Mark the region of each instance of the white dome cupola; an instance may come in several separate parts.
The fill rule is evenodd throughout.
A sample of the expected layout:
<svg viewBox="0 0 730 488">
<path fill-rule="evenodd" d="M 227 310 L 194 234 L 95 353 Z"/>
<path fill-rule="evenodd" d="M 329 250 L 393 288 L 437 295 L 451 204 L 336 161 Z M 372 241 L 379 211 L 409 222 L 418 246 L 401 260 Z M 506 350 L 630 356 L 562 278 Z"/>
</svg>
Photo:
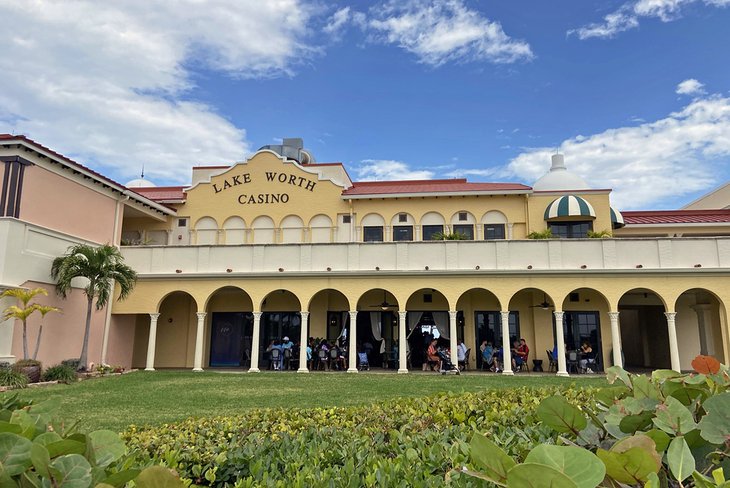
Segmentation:
<svg viewBox="0 0 730 488">
<path fill-rule="evenodd" d="M 564 155 L 555 153 L 552 157 L 552 165 L 548 173 L 544 175 L 533 184 L 533 190 L 538 191 L 562 191 L 585 190 L 590 188 L 583 178 L 567 169 L 565 165 Z"/>
</svg>

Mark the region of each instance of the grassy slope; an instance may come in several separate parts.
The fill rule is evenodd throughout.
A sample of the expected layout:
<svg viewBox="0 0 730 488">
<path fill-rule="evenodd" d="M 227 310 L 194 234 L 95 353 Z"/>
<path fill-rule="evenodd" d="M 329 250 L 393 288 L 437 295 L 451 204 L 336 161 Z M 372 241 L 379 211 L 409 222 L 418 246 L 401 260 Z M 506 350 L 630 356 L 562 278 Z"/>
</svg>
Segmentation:
<svg viewBox="0 0 730 488">
<path fill-rule="evenodd" d="M 145 425 L 176 421 L 192 416 L 206 416 L 236 414 L 255 407 L 302 407 L 363 405 L 398 397 L 424 396 L 446 391 L 476 391 L 493 388 L 497 389 L 518 386 L 543 386 L 554 385 L 601 386 L 606 384 L 605 379 L 584 377 L 565 379 L 552 376 L 526 376 L 505 377 L 498 375 L 481 375 L 443 376 L 436 374 L 373 374 L 317 373 L 307 374 L 285 373 L 229 374 L 213 372 L 200 373 L 172 371 L 140 372 L 89 380 L 70 385 L 61 385 L 20 391 L 21 397 L 38 401 L 54 396 L 62 396 L 63 403 L 60 415 L 67 420 L 81 419 L 81 428 L 86 431 L 103 428 L 120 431 L 130 424 Z"/>
</svg>

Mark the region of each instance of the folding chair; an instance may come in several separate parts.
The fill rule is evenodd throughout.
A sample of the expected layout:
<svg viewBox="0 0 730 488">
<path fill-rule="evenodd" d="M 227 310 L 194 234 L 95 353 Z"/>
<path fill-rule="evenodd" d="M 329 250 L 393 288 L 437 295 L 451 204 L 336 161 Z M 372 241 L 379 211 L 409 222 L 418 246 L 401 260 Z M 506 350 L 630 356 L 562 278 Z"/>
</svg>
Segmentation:
<svg viewBox="0 0 730 488">
<path fill-rule="evenodd" d="M 553 351 L 547 350 L 546 351 L 549 363 L 549 368 L 548 372 L 552 372 L 553 371 L 557 372 L 558 366 L 557 361 L 558 360 L 553 357 L 552 352 Z"/>
</svg>

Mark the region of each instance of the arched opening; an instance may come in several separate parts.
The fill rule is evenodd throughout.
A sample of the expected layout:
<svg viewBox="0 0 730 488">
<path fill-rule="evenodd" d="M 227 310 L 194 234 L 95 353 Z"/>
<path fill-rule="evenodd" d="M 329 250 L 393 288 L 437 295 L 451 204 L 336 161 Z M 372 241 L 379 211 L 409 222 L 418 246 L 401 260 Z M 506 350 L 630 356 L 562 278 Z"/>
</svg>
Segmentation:
<svg viewBox="0 0 730 488">
<path fill-rule="evenodd" d="M 477 369 L 487 369 L 488 364 L 483 364 L 483 353 L 488 345 L 493 349 L 501 344 L 501 320 L 500 316 L 501 306 L 497 297 L 490 291 L 478 288 L 468 290 L 461 295 L 457 302 L 457 329 L 459 339 L 463 338 L 466 345 L 472 352 L 469 358 L 475 362 Z"/>
<path fill-rule="evenodd" d="M 243 244 L 246 242 L 245 235 L 245 221 L 240 217 L 235 216 L 227 218 L 223 225 L 224 235 L 226 245 L 234 245 Z"/>
<path fill-rule="evenodd" d="M 510 238 L 507 231 L 507 217 L 500 211 L 493 210 L 485 213 L 481 220 L 483 237 L 484 240 L 494 240 Z"/>
<path fill-rule="evenodd" d="M 236 287 L 228 286 L 217 290 L 209 297 L 206 309 L 208 329 L 205 335 L 209 344 L 204 344 L 204 349 L 207 353 L 206 364 L 212 367 L 250 367 L 252 338 L 253 332 L 253 304 L 249 295 L 244 291 Z"/>
<path fill-rule="evenodd" d="M 295 294 L 287 290 L 281 289 L 270 292 L 264 299 L 261 304 L 262 315 L 260 320 L 259 363 L 259 369 L 279 369 L 283 367 L 284 361 L 283 352 L 280 356 L 278 367 L 272 359 L 272 350 L 275 346 L 283 349 L 285 344 L 298 350 L 301 327 L 301 304 Z M 293 344 L 288 345 L 289 341 Z"/>
<path fill-rule="evenodd" d="M 304 241 L 303 237 L 304 227 L 303 220 L 299 217 L 294 215 L 290 215 L 282 219 L 280 226 L 282 234 L 282 243 L 300 243 Z"/>
<path fill-rule="evenodd" d="M 407 301 L 406 306 L 407 313 L 406 318 L 406 331 L 407 345 L 409 349 L 409 366 L 415 368 L 422 368 L 426 360 L 426 350 L 433 339 L 437 339 L 437 347 L 449 349 L 451 336 L 450 327 L 449 304 L 447 299 L 440 291 L 430 288 L 423 288 L 411 294 Z"/>
<path fill-rule="evenodd" d="M 362 238 L 363 242 L 382 242 L 384 239 L 384 228 L 385 222 L 382 216 L 378 214 L 372 213 L 363 217 L 360 223 L 362 230 Z"/>
<path fill-rule="evenodd" d="M 540 351 L 552 350 L 555 343 L 555 331 L 554 320 L 555 302 L 553 298 L 542 289 L 534 288 L 525 288 L 514 294 L 509 301 L 509 343 L 514 349 L 516 342 L 519 346 L 519 339 L 524 338 L 529 349 L 529 353 L 527 357 L 527 367 L 533 367 L 532 359 L 542 360 L 543 356 Z M 502 337 L 500 332 L 500 342 Z"/>
<path fill-rule="evenodd" d="M 472 213 L 464 210 L 454 213 L 451 219 L 451 232 L 455 234 L 457 233 L 462 235 L 465 240 L 475 240 L 475 229 L 476 219 Z"/>
<path fill-rule="evenodd" d="M 253 233 L 253 244 L 270 244 L 275 242 L 275 230 L 274 222 L 269 216 L 259 216 L 252 222 L 251 226 Z"/>
<path fill-rule="evenodd" d="M 445 231 L 445 220 L 443 216 L 436 212 L 428 212 L 422 216 L 420 224 L 421 230 L 421 240 L 426 241 L 433 240 L 434 236 L 438 234 L 443 234 Z"/>
<path fill-rule="evenodd" d="M 605 370 L 606 365 L 611 363 L 612 344 L 609 314 L 609 303 L 603 294 L 591 288 L 580 288 L 572 291 L 566 296 L 562 303 L 563 317 L 563 335 L 568 362 L 568 372 L 577 367 L 577 372 L 600 371 Z M 541 349 L 535 354 L 540 356 Z M 552 355 L 553 349 L 548 350 Z"/>
<path fill-rule="evenodd" d="M 313 243 L 328 243 L 332 241 L 331 237 L 332 233 L 332 220 L 328 215 L 319 215 L 313 216 L 309 223 L 310 231 L 310 241 Z"/>
<path fill-rule="evenodd" d="M 397 358 L 397 352 L 393 354 L 395 343 L 398 337 L 398 316 L 399 304 L 393 294 L 383 289 L 373 289 L 364 293 L 357 302 L 357 335 L 356 342 L 358 351 L 367 354 L 371 366 L 389 366 L 394 363 L 393 358 Z"/>
<path fill-rule="evenodd" d="M 196 243 L 199 245 L 213 245 L 217 244 L 218 226 L 216 220 L 211 217 L 202 217 L 195 223 L 196 239 Z"/>
<path fill-rule="evenodd" d="M 679 296 L 675 305 L 677 338 L 680 345 L 679 352 L 682 371 L 692 369 L 691 362 L 698 354 L 712 356 L 724 363 L 725 353 L 722 332 L 722 325 L 725 315 L 725 308 L 723 302 L 710 290 L 699 288 L 695 288 L 686 291 Z"/>
<path fill-rule="evenodd" d="M 346 296 L 338 290 L 330 289 L 318 291 L 311 299 L 309 305 L 309 325 L 308 340 L 311 351 L 311 356 L 307 366 L 312 369 L 326 369 L 330 367 L 346 369 L 348 356 L 350 324 L 350 305 Z M 328 349 L 321 358 L 319 352 L 324 341 Z M 331 360 L 330 354 L 335 354 L 334 360 Z M 333 348 L 336 353 L 330 353 Z M 341 362 L 337 358 L 342 358 Z"/>
<path fill-rule="evenodd" d="M 629 369 L 671 369 L 671 362 L 665 303 L 660 296 L 651 290 L 643 288 L 637 288 L 628 291 L 622 295 L 617 306 L 620 313 L 621 340 L 624 358 L 624 368 Z"/>
<path fill-rule="evenodd" d="M 195 299 L 185 291 L 174 291 L 165 296 L 160 302 L 158 308 L 157 331 L 155 343 L 154 368 L 187 368 L 193 366 L 197 325 L 196 313 L 198 309 Z M 132 363 L 135 368 L 146 368 L 147 351 L 150 331 L 150 316 L 146 314 L 139 314 L 136 321 L 134 350 Z"/>
</svg>

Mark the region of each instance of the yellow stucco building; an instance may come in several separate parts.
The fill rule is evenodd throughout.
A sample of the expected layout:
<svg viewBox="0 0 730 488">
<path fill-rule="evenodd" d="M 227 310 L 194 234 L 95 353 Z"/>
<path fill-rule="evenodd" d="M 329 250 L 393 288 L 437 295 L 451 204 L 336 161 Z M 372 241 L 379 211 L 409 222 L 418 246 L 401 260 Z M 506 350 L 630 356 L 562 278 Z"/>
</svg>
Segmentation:
<svg viewBox="0 0 730 488">
<path fill-rule="evenodd" d="M 453 351 L 461 338 L 471 350 L 469 368 L 480 367 L 479 346 L 485 341 L 504 347 L 504 372 L 510 375 L 510 344 L 523 336 L 530 348 L 529 367 L 536 358 L 548 369 L 548 354 L 557 345 L 557 375 L 575 372 L 574 351 L 586 340 L 598 351 L 594 370 L 621 363 L 630 368 L 689 369 L 692 358 L 699 353 L 712 355 L 727 363 L 729 346 L 726 305 L 730 300 L 730 239 L 722 236 L 730 219 L 730 209 L 621 213 L 611 207 L 609 189 L 594 189 L 566 168 L 562 155 L 554 155 L 549 172 L 531 186 L 509 183 L 470 183 L 464 179 L 354 183 L 340 163 L 318 164 L 298 139 L 285 139 L 283 145 L 265 147 L 247 160 L 227 167 L 195 167 L 188 187 L 154 187 L 142 178 L 127 185 L 139 195 L 171 210 L 165 221 L 138 213 L 122 219 L 122 253 L 141 278 L 130 298 L 114 303 L 103 360 L 147 369 L 233 367 L 257 371 L 269 365 L 267 345 L 288 335 L 296 345 L 292 368 L 305 373 L 310 365 L 297 349 L 311 337 L 338 340 L 348 347 L 349 371 L 357 371 L 357 353 L 372 346 L 371 361 L 401 372 L 421 368 L 426 334 L 435 335 Z M 556 239 L 534 239 L 549 229 Z M 613 238 L 594 238 L 604 230 Z"/>
</svg>

